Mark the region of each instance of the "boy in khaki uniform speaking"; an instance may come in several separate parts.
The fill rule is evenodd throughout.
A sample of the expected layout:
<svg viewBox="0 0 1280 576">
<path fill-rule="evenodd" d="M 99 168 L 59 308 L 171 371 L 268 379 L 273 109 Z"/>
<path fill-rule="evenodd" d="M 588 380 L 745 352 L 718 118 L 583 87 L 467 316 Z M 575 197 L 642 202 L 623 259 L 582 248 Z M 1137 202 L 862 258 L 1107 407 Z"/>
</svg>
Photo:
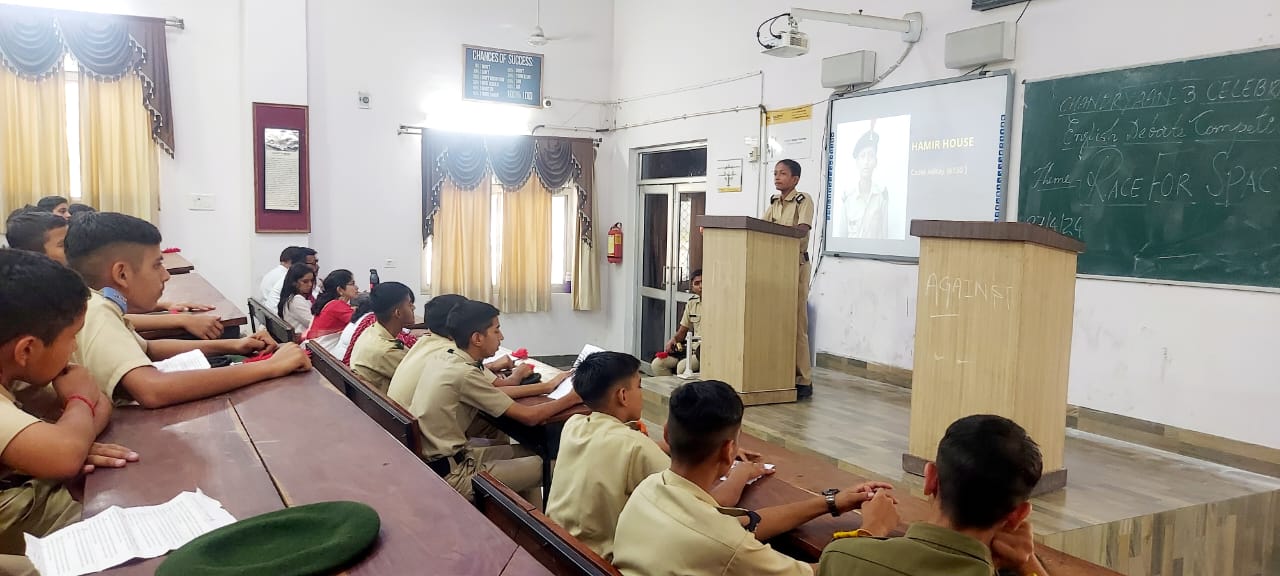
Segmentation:
<svg viewBox="0 0 1280 576">
<path fill-rule="evenodd" d="M 487 303 L 470 301 L 457 305 L 449 315 L 446 332 L 454 338 L 455 346 L 431 358 L 445 357 L 440 368 L 424 371 L 406 407 L 418 420 L 423 438 L 421 456 L 429 466 L 465 497 L 472 498 L 471 478 L 480 471 L 486 471 L 536 505 L 541 504 L 541 459 L 524 447 L 508 445 L 481 447 L 469 446 L 467 431 L 474 428 L 481 412 L 493 417 L 505 416 L 529 426 L 534 426 L 581 401 L 576 393 L 534 407 L 516 403 L 508 392 L 494 386 L 494 375 L 480 363 L 497 352 L 503 339 L 497 309 Z"/>
<path fill-rule="evenodd" d="M 148 408 L 157 408 L 221 394 L 261 381 L 311 369 L 310 361 L 297 345 L 286 344 L 278 348 L 265 330 L 246 338 L 223 340 L 143 340 L 124 315 L 129 311 L 151 311 L 157 304 L 169 275 L 164 266 L 160 249 L 161 235 L 154 225 L 134 217 L 117 213 L 95 212 L 80 215 L 67 234 L 66 251 L 71 268 L 78 271 L 92 290 L 84 327 L 77 337 L 77 347 L 73 359 L 89 370 L 104 393 L 115 399 L 131 399 Z M 193 350 L 208 354 L 249 354 L 275 351 L 271 359 L 234 366 L 175 372 L 161 372 L 151 363 Z"/>
<path fill-rule="evenodd" d="M 950 425 L 939 444 L 936 462 L 925 464 L 925 494 L 931 497 L 932 514 L 927 521 L 914 523 L 903 537 L 887 539 L 867 538 L 836 539 L 822 553 L 818 574 L 822 576 L 991 576 L 997 569 L 1010 570 L 1020 576 L 1049 576 L 1034 554 L 1033 528 L 1027 518 L 1031 511 L 1030 494 L 1042 475 L 1042 459 L 1038 446 L 1019 425 L 1006 418 L 992 415 L 971 415 Z"/>
<path fill-rule="evenodd" d="M 626 576 L 637 576 L 681 574 L 685 576 L 780 575 L 812 576 L 813 566 L 791 558 L 762 543 L 826 513 L 837 515 L 862 507 L 864 502 L 892 507 L 891 485 L 873 482 L 789 504 L 754 511 L 719 507 L 708 490 L 734 463 L 744 406 L 734 389 L 720 380 L 687 383 L 674 391 L 669 400 L 669 415 L 664 434 L 671 448 L 671 468 L 650 476 L 639 484 L 624 507 L 615 532 L 613 564 Z M 864 513 L 863 528 L 883 536 L 896 524 L 896 517 Z"/>
<path fill-rule="evenodd" d="M 801 241 L 798 287 L 796 342 L 796 356 L 797 394 L 800 399 L 812 397 L 812 384 L 808 337 L 808 324 L 807 301 L 809 289 L 811 267 L 808 249 L 815 207 L 811 198 L 795 189 L 800 180 L 801 168 L 798 162 L 785 158 L 776 164 L 774 174 L 775 186 L 779 193 L 772 196 L 769 205 L 762 218 L 768 221 L 800 229 L 805 233 Z"/>
<path fill-rule="evenodd" d="M 608 561 L 612 558 L 615 528 L 622 509 L 638 485 L 647 477 L 671 467 L 671 459 L 657 443 L 627 423 L 640 421 L 643 406 L 639 360 L 628 354 L 616 352 L 597 352 L 586 357 L 575 371 L 573 386 L 593 413 L 571 417 L 563 428 L 555 471 L 555 481 L 546 510 L 548 516 Z M 727 506 L 736 505 L 745 486 L 751 481 L 769 472 L 760 463 L 738 462 L 711 493 L 717 502 Z"/>
<path fill-rule="evenodd" d="M 85 369 L 67 364 L 76 344 L 75 337 L 83 325 L 89 290 L 75 272 L 42 255 L 15 250 L 0 250 L 0 319 L 0 329 L 0 574 L 35 574 L 34 568 L 24 556 L 24 533 L 42 537 L 80 519 L 82 509 L 60 482 L 100 466 L 119 467 L 139 457 L 123 447 L 94 443 L 94 439 L 107 426 L 112 404 Z M 62 410 L 60 415 L 46 414 L 47 423 L 20 406 L 11 391 L 17 382 L 50 383 Z M 47 391 L 42 385 L 29 388 Z"/>
</svg>

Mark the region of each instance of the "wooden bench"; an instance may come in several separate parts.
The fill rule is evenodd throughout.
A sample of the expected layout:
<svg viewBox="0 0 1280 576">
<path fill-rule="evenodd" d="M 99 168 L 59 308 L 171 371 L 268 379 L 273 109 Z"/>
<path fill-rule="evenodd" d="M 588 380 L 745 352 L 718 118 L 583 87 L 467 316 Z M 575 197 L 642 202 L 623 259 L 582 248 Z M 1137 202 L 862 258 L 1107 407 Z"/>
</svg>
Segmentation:
<svg viewBox="0 0 1280 576">
<path fill-rule="evenodd" d="M 286 343 L 297 342 L 298 336 L 291 326 L 267 306 L 253 298 L 248 298 L 248 306 L 250 311 L 251 329 L 256 332 L 260 323 L 278 343 Z"/>
<path fill-rule="evenodd" d="M 613 566 L 546 516 L 530 503 L 488 473 L 483 471 L 472 478 L 475 506 L 502 531 L 551 572 L 558 575 L 592 576 L 621 575 Z"/>
<path fill-rule="evenodd" d="M 314 369 L 347 397 L 362 411 L 416 455 L 420 455 L 422 438 L 418 421 L 415 417 L 397 403 L 364 381 L 348 367 L 326 350 L 323 346 L 313 340 L 306 343 L 307 348 L 311 351 Z"/>
</svg>

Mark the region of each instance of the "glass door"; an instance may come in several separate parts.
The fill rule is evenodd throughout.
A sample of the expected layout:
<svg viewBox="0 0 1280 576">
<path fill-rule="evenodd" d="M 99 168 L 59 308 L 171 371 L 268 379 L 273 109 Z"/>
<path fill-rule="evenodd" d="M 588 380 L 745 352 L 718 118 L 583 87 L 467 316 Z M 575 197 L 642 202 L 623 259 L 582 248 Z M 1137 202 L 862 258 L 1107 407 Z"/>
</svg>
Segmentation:
<svg viewBox="0 0 1280 576">
<path fill-rule="evenodd" d="M 691 274 L 702 266 L 702 233 L 694 224 L 694 219 L 705 213 L 705 181 L 667 184 L 645 184 L 641 186 L 642 224 L 642 257 L 640 265 L 639 357 L 647 361 L 664 348 L 667 341 L 675 331 L 686 304 L 690 297 Z"/>
</svg>

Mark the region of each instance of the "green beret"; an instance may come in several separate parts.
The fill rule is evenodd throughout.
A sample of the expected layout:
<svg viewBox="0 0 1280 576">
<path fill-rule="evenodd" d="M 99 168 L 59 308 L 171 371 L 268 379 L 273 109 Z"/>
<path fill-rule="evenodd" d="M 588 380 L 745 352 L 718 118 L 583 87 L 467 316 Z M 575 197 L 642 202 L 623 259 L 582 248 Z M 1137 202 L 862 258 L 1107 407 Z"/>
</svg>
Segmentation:
<svg viewBox="0 0 1280 576">
<path fill-rule="evenodd" d="M 355 563 L 376 540 L 381 526 L 379 516 L 371 507 L 358 502 L 338 501 L 319 503 L 289 508 L 239 521 L 196 538 L 169 555 L 156 572 L 157 576 L 211 576 L 240 575 L 287 576 L 331 573 Z"/>
</svg>

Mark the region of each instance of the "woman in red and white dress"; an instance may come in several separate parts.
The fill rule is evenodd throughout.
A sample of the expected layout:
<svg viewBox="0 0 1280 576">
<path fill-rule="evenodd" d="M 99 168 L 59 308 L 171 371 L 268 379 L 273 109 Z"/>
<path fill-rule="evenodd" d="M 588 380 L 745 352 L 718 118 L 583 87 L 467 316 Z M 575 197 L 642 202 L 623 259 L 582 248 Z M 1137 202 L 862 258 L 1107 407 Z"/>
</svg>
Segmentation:
<svg viewBox="0 0 1280 576">
<path fill-rule="evenodd" d="M 345 353 L 345 348 L 338 348 L 343 331 L 349 324 L 354 311 L 350 303 L 358 294 L 359 290 L 353 275 L 349 270 L 339 269 L 331 272 L 324 278 L 322 290 L 312 306 L 312 313 L 314 317 L 303 340 L 314 340 L 335 356 L 340 356 Z"/>
</svg>

